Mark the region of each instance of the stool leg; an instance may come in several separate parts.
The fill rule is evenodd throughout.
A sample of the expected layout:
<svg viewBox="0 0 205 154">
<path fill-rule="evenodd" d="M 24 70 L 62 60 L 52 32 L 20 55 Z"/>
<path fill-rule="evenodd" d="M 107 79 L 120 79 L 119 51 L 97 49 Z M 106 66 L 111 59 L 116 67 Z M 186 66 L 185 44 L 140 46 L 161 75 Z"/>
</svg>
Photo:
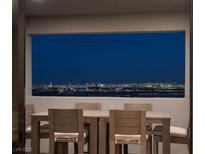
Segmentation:
<svg viewBox="0 0 205 154">
<path fill-rule="evenodd" d="M 190 144 L 188 143 L 187 145 L 189 154 L 191 154 L 190 148 Z"/>
<path fill-rule="evenodd" d="M 115 144 L 115 154 L 122 154 L 122 144 Z"/>
<path fill-rule="evenodd" d="M 66 142 L 56 142 L 55 145 L 55 154 L 68 154 L 68 143 Z"/>
<path fill-rule="evenodd" d="M 157 141 L 156 143 L 156 154 L 160 153 L 159 152 L 159 146 Z"/>
<path fill-rule="evenodd" d="M 158 154 L 158 142 L 156 141 L 154 141 L 154 154 Z"/>
<path fill-rule="evenodd" d="M 74 144 L 74 154 L 78 154 L 78 145 L 75 141 Z"/>
<path fill-rule="evenodd" d="M 124 146 L 124 154 L 128 154 L 128 144 L 127 144 L 122 145 Z"/>
<path fill-rule="evenodd" d="M 148 154 L 152 154 L 152 136 L 149 136 L 148 140 L 147 138 L 146 151 L 147 149 L 146 153 Z"/>
<path fill-rule="evenodd" d="M 90 136 L 88 136 L 87 146 L 87 150 L 88 154 L 90 154 Z"/>
</svg>

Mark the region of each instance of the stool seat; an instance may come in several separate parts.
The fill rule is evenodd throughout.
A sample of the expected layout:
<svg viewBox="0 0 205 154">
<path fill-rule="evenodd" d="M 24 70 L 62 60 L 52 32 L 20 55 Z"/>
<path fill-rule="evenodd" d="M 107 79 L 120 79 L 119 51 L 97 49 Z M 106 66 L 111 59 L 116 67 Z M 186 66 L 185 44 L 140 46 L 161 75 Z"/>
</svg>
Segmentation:
<svg viewBox="0 0 205 154">
<path fill-rule="evenodd" d="M 115 134 L 115 143 L 118 144 L 127 144 L 125 143 L 134 144 L 140 144 L 141 142 L 141 135 L 129 135 L 119 134 Z M 148 135 L 146 135 L 146 139 L 148 139 Z"/>
<path fill-rule="evenodd" d="M 55 132 L 54 134 L 55 142 L 78 142 L 79 133 L 65 133 Z M 84 131 L 83 137 L 84 136 L 85 139 L 87 135 Z"/>
<path fill-rule="evenodd" d="M 181 127 L 171 126 L 170 129 L 170 136 L 179 137 L 186 137 L 187 135 L 187 130 L 186 129 Z M 162 135 L 162 126 L 160 125 L 158 126 L 156 126 L 153 130 L 153 134 L 156 135 Z"/>
</svg>

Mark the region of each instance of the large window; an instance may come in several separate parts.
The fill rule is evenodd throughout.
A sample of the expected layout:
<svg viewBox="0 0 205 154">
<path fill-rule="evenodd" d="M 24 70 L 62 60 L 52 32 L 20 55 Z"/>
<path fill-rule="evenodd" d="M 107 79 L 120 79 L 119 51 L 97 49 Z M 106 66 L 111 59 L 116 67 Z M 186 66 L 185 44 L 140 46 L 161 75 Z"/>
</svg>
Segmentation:
<svg viewBox="0 0 205 154">
<path fill-rule="evenodd" d="M 185 32 L 148 32 L 138 33 L 134 32 L 132 33 L 111 33 L 107 34 L 103 33 L 95 34 L 80 34 L 50 35 L 32 35 L 32 96 L 71 96 L 124 97 L 175 97 L 179 98 L 184 97 L 185 85 Z"/>
</svg>

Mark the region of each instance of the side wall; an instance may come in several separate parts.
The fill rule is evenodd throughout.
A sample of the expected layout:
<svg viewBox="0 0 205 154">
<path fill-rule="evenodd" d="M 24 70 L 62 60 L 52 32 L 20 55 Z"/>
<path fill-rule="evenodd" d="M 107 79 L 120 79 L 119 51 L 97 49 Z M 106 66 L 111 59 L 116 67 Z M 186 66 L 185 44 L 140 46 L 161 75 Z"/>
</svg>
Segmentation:
<svg viewBox="0 0 205 154">
<path fill-rule="evenodd" d="M 36 112 L 47 110 L 50 107 L 66 108 L 73 107 L 73 102 L 99 102 L 103 103 L 103 110 L 106 110 L 114 108 L 123 108 L 123 103 L 153 103 L 153 111 L 167 111 L 171 113 L 172 117 L 171 124 L 178 126 L 187 127 L 189 119 L 189 90 L 190 88 L 189 81 L 190 83 L 189 74 L 190 38 L 189 19 L 189 13 L 178 13 L 154 14 L 127 14 L 121 15 L 79 16 L 58 16 L 36 17 L 28 17 L 27 22 L 26 33 L 27 31 L 26 56 L 26 104 L 34 103 Z M 32 73 L 31 68 L 31 43 L 30 34 L 45 34 L 55 33 L 59 34 L 72 33 L 89 33 L 110 32 L 147 31 L 178 31 L 183 29 L 186 33 L 186 61 L 185 98 L 177 98 L 179 99 L 171 98 L 172 99 L 164 98 L 119 98 L 112 98 L 106 97 L 100 98 L 96 97 L 90 98 L 92 97 L 32 97 L 31 94 Z M 186 147 L 175 146 L 171 149 L 173 153 L 178 153 L 180 148 L 181 154 L 187 153 Z"/>
</svg>

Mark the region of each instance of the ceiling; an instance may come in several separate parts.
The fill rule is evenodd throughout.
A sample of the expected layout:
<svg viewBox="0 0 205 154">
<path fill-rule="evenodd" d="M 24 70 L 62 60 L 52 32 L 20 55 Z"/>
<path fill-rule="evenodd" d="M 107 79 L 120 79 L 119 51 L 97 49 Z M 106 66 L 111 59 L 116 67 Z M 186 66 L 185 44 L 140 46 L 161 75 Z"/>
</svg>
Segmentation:
<svg viewBox="0 0 205 154">
<path fill-rule="evenodd" d="M 189 10 L 189 6 L 190 0 L 26 0 L 27 4 L 26 5 L 26 11 L 27 15 L 77 15 L 98 14 L 109 14 L 126 13 L 130 13 L 161 12 L 170 12 L 183 11 L 187 11 Z"/>
</svg>

